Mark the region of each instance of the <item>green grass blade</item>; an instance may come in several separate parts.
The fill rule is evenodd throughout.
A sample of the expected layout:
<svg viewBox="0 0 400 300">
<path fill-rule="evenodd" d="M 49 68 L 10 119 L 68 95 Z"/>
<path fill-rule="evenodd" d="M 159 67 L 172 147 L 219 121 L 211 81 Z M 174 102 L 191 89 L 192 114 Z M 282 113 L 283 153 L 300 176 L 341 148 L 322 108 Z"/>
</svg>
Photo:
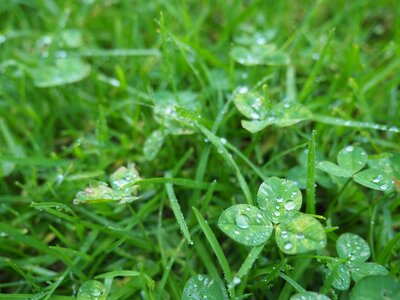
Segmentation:
<svg viewBox="0 0 400 300">
<path fill-rule="evenodd" d="M 311 214 L 316 214 L 315 185 L 316 160 L 315 147 L 315 140 L 316 132 L 314 129 L 311 134 L 308 150 L 307 168 L 306 191 L 306 213 Z"/>
</svg>

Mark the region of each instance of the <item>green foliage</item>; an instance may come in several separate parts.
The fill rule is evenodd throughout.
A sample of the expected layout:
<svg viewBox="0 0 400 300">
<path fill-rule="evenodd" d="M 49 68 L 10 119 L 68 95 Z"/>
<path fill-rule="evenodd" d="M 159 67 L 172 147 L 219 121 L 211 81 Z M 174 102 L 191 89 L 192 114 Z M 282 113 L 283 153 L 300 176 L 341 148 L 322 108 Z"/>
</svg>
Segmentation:
<svg viewBox="0 0 400 300">
<path fill-rule="evenodd" d="M 279 225 L 276 226 L 275 238 L 278 246 L 285 254 L 294 254 L 306 252 L 322 248 L 326 246 L 326 234 L 321 224 L 310 215 L 304 214 L 298 212 L 302 204 L 302 196 L 300 191 L 291 181 L 275 177 L 271 177 L 262 183 L 259 188 L 257 195 L 257 203 L 261 209 L 248 205 L 239 205 L 231 206 L 222 213 L 219 219 L 218 224 L 221 230 L 237 242 L 249 246 L 259 245 L 266 242 L 272 233 L 272 222 Z"/>
<path fill-rule="evenodd" d="M 6 0 L 0 5 L 0 299 L 72 300 L 77 298 L 118 300 L 141 299 L 181 299 L 189 289 L 192 298 L 257 299 L 396 299 L 400 274 L 399 260 L 400 121 L 399 117 L 400 21 L 396 14 L 400 8 L 398 1 L 93 1 L 49 1 Z"/>
<path fill-rule="evenodd" d="M 361 147 L 347 146 L 340 150 L 337 156 L 338 165 L 328 161 L 322 161 L 318 163 L 317 168 L 334 176 L 348 178 L 352 177 L 354 181 L 362 185 L 371 189 L 383 191 L 389 191 L 393 189 L 394 185 L 394 181 L 385 170 L 375 168 L 362 170 L 365 166 L 367 164 L 368 158 L 366 151 Z"/>
</svg>

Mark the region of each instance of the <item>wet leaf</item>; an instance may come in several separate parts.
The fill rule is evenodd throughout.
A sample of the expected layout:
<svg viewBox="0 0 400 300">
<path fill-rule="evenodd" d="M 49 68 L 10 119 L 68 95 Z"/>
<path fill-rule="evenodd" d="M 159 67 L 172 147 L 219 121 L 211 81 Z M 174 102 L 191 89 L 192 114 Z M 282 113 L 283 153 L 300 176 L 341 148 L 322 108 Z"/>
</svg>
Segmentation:
<svg viewBox="0 0 400 300">
<path fill-rule="evenodd" d="M 179 106 L 183 107 L 187 110 L 194 112 L 200 111 L 201 107 L 201 100 L 199 99 L 197 94 L 189 91 L 181 91 L 176 94 L 166 91 L 154 93 L 154 119 L 165 128 L 166 132 L 174 135 L 189 134 L 193 133 L 192 128 L 186 126 L 177 120 L 181 117 L 177 112 L 177 107 Z"/>
<path fill-rule="evenodd" d="M 333 279 L 332 286 L 339 290 L 340 290 L 344 291 L 349 289 L 351 281 L 351 274 L 349 268 L 346 264 L 340 262 L 337 271 L 333 276 Z M 328 263 L 327 266 L 327 270 L 326 277 L 327 279 L 331 275 L 335 268 L 335 263 Z"/>
<path fill-rule="evenodd" d="M 148 136 L 145 142 L 143 151 L 144 153 L 145 158 L 150 161 L 154 159 L 162 147 L 163 143 L 164 143 L 165 135 L 161 130 L 155 130 Z"/>
<path fill-rule="evenodd" d="M 230 56 L 237 62 L 241 64 L 246 66 L 269 65 L 283 65 L 289 63 L 289 57 L 285 53 L 278 51 L 274 45 L 253 45 L 249 47 L 236 46 L 231 49 Z"/>
<path fill-rule="evenodd" d="M 352 175 L 353 174 L 349 171 L 340 167 L 337 165 L 331 162 L 327 161 L 322 161 L 318 163 L 317 164 L 317 168 L 329 174 L 337 177 L 350 178 Z"/>
<path fill-rule="evenodd" d="M 339 167 L 340 167 L 345 170 L 349 171 L 353 174 L 361 170 L 366 164 L 368 160 L 368 156 L 366 152 L 363 148 L 349 145 L 341 150 L 340 150 L 337 156 L 337 160 Z"/>
<path fill-rule="evenodd" d="M 382 299 L 387 300 L 398 300 L 400 293 L 400 284 L 399 280 L 388 276 L 374 276 L 366 277 L 359 281 L 352 290 L 350 296 L 350 300 L 378 300 Z"/>
<path fill-rule="evenodd" d="M 228 299 L 227 295 L 226 290 L 222 289 L 218 283 L 214 281 L 211 277 L 203 274 L 199 274 L 194 276 L 193 276 L 186 282 L 181 299 L 184 300 L 197 300 L 201 299 L 214 300 L 221 300 Z"/>
<path fill-rule="evenodd" d="M 295 216 L 286 219 L 276 227 L 275 238 L 280 249 L 287 254 L 295 254 L 302 253 L 322 248 L 326 246 L 326 234 L 321 224 L 316 219 L 309 215 L 298 212 Z"/>
<path fill-rule="evenodd" d="M 379 264 L 371 262 L 367 262 L 355 267 L 351 270 L 352 277 L 355 282 L 359 281 L 365 277 L 369 276 L 384 275 L 388 275 L 389 271 L 383 266 Z"/>
<path fill-rule="evenodd" d="M 263 119 L 258 120 L 253 118 L 253 120 L 251 121 L 244 120 L 241 122 L 243 127 L 247 130 L 253 133 L 261 130 L 268 126 L 273 125 L 280 127 L 285 127 L 293 125 L 300 122 L 304 120 L 310 119 L 312 115 L 310 111 L 304 106 L 299 103 L 292 101 L 283 101 L 274 106 L 269 113 L 268 116 Z"/>
<path fill-rule="evenodd" d="M 91 68 L 90 65 L 78 58 L 62 58 L 56 59 L 52 65 L 41 65 L 34 69 L 33 69 L 31 73 L 36 87 L 44 88 L 64 85 L 77 82 L 87 77 L 90 73 Z"/>
<path fill-rule="evenodd" d="M 300 208 L 302 204 L 302 195 L 299 189 L 293 181 L 276 177 L 271 177 L 260 185 L 257 195 L 257 201 L 260 208 L 269 219 L 275 223 L 278 223 L 287 219 L 294 215 Z"/>
<path fill-rule="evenodd" d="M 263 119 L 267 117 L 269 109 L 265 102 L 264 98 L 261 94 L 249 91 L 247 87 L 243 86 L 236 89 L 234 95 L 233 101 L 237 109 L 246 117 L 254 120 Z"/>
<path fill-rule="evenodd" d="M 91 203 L 108 202 L 113 201 L 117 201 L 121 200 L 121 195 L 109 187 L 107 183 L 98 181 L 94 181 L 86 188 L 82 191 L 79 191 L 73 201 L 74 204 Z"/>
<path fill-rule="evenodd" d="M 242 204 L 229 207 L 221 214 L 218 223 L 219 227 L 223 232 L 236 241 L 247 246 L 252 246 L 259 245 L 267 241 L 272 233 L 273 227 L 270 221 L 262 214 L 261 210 L 254 206 Z"/>
<path fill-rule="evenodd" d="M 305 291 L 307 292 L 298 293 L 290 297 L 290 300 L 330 300 L 330 298 L 324 295 L 313 292 Z"/>
<path fill-rule="evenodd" d="M 105 300 L 106 298 L 106 291 L 104 286 L 101 282 L 94 280 L 89 280 L 81 285 L 78 292 L 77 296 L 77 300 Z"/>
<path fill-rule="evenodd" d="M 348 259 L 347 265 L 351 266 L 355 266 L 359 265 L 367 260 L 370 256 L 370 249 L 368 243 L 358 235 L 350 233 L 346 233 L 341 235 L 338 239 L 336 243 L 336 247 L 339 257 L 344 259 Z"/>
<path fill-rule="evenodd" d="M 386 174 L 383 171 L 375 169 L 366 169 L 354 175 L 353 180 L 354 178 L 354 181 L 366 187 L 377 190 L 382 191 L 388 191 L 392 189 L 394 185 L 394 183 L 392 179 Z"/>
</svg>

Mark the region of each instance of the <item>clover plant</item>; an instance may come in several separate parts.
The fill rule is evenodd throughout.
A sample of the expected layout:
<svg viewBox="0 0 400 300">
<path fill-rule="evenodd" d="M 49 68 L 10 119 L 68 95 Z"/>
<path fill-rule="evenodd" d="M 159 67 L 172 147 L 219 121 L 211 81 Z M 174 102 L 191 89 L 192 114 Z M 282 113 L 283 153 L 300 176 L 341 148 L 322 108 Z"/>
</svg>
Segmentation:
<svg viewBox="0 0 400 300">
<path fill-rule="evenodd" d="M 135 183 L 141 179 L 137 170 L 136 169 L 134 164 L 128 164 L 127 168 L 123 166 L 110 175 L 110 183 L 111 187 L 105 182 L 99 181 L 95 181 L 83 190 L 78 192 L 74 200 L 74 204 L 106 202 L 119 201 L 119 204 L 128 203 L 138 199 L 137 194 L 139 188 Z"/>
<path fill-rule="evenodd" d="M 321 161 L 317 164 L 317 168 L 335 177 L 348 178 L 352 178 L 355 182 L 371 189 L 382 191 L 389 191 L 393 189 L 394 181 L 382 169 L 370 168 L 364 169 L 368 161 L 368 156 L 366 151 L 362 147 L 350 145 L 340 150 L 337 156 L 337 164 L 327 161 Z"/>
<path fill-rule="evenodd" d="M 275 226 L 275 239 L 279 248 L 286 254 L 294 254 L 306 252 L 322 248 L 326 246 L 326 235 L 323 227 L 313 216 L 299 212 L 302 204 L 302 196 L 300 190 L 292 181 L 275 177 L 271 177 L 260 185 L 257 195 L 257 199 L 258 207 L 246 204 L 240 204 L 231 206 L 224 211 L 219 218 L 218 225 L 221 230 L 235 241 L 247 246 L 255 246 L 265 243 L 269 238 L 272 232 Z"/>
<path fill-rule="evenodd" d="M 350 288 L 351 278 L 356 282 L 358 282 L 365 277 L 377 275 L 387 275 L 388 271 L 385 267 L 379 264 L 371 262 L 366 262 L 370 256 L 370 249 L 368 243 L 358 235 L 350 233 L 345 233 L 339 237 L 336 243 L 336 248 L 340 261 L 336 260 L 327 264 L 327 277 L 329 277 L 336 268 L 337 272 L 333 276 L 332 286 L 339 290 L 346 290 Z"/>
</svg>

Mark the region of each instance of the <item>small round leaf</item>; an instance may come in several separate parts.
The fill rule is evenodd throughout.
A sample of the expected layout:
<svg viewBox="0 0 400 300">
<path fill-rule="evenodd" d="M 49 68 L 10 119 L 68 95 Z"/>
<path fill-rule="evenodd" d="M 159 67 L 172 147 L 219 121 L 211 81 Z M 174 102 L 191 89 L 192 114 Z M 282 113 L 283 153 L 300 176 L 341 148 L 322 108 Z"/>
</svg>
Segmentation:
<svg viewBox="0 0 400 300">
<path fill-rule="evenodd" d="M 385 267 L 379 264 L 371 262 L 367 262 L 353 268 L 351 271 L 353 280 L 356 282 L 360 281 L 363 278 L 369 276 L 383 275 L 387 275 L 389 272 Z"/>
<path fill-rule="evenodd" d="M 101 282 L 94 280 L 89 280 L 81 285 L 78 292 L 77 296 L 77 300 L 105 300 L 106 298 L 106 291 L 104 286 Z"/>
<path fill-rule="evenodd" d="M 275 237 L 279 248 L 286 254 L 295 254 L 307 252 L 325 247 L 326 243 L 326 234 L 321 224 L 316 219 L 309 215 L 301 213 L 297 213 L 297 214 L 285 220 L 276 227 Z"/>
<path fill-rule="evenodd" d="M 290 300 L 330 300 L 330 298 L 324 295 L 313 292 L 305 291 L 307 292 L 304 292 L 298 293 L 290 297 Z"/>
<path fill-rule="evenodd" d="M 352 146 L 348 146 L 339 151 L 339 152 L 337 156 L 338 165 L 343 169 L 350 171 L 353 174 L 357 172 L 363 168 L 366 164 L 368 160 L 368 156 L 366 152 L 363 148 L 359 147 Z"/>
<path fill-rule="evenodd" d="M 195 300 L 199 299 L 218 300 L 228 299 L 227 294 L 225 290 L 221 288 L 222 287 L 210 277 L 206 275 L 200 274 L 191 277 L 186 283 L 183 292 L 181 300 Z"/>
<path fill-rule="evenodd" d="M 272 222 L 277 223 L 284 221 L 294 215 L 300 208 L 302 204 L 302 195 L 299 189 L 293 181 L 288 180 L 275 177 L 271 177 L 261 184 L 258 191 L 257 198 L 258 204 L 260 208 L 264 213 Z"/>
<path fill-rule="evenodd" d="M 340 167 L 337 165 L 331 162 L 327 161 L 321 161 L 315 166 L 319 169 L 333 176 L 346 178 L 350 178 L 352 175 L 353 174 L 349 171 Z"/>
<path fill-rule="evenodd" d="M 388 276 L 381 276 L 372 276 L 366 277 L 359 281 L 352 290 L 350 296 L 350 300 L 378 300 L 382 299 L 387 300 L 398 300 L 400 293 L 400 281 Z"/>
<path fill-rule="evenodd" d="M 387 175 L 380 170 L 374 169 L 366 169 L 354 175 L 353 180 L 354 178 L 354 181 L 366 187 L 377 190 L 383 191 L 387 191 L 392 189 L 394 185 L 393 180 Z"/>
<path fill-rule="evenodd" d="M 143 152 L 146 159 L 150 161 L 154 159 L 159 152 L 162 147 L 163 143 L 164 143 L 165 135 L 161 130 L 155 130 L 148 136 L 144 144 L 144 147 Z"/>
<path fill-rule="evenodd" d="M 223 232 L 236 241 L 247 246 L 252 246 L 259 245 L 267 241 L 271 234 L 273 229 L 271 222 L 267 219 L 257 207 L 243 204 L 239 204 L 230 207 L 223 212 L 219 218 L 218 225 Z"/>
<path fill-rule="evenodd" d="M 236 89 L 234 95 L 233 101 L 236 107 L 239 111 L 241 113 L 246 117 L 250 119 L 255 120 L 264 119 L 267 115 L 269 110 L 262 95 L 258 93 L 250 92 L 246 86 L 243 86 Z"/>
<path fill-rule="evenodd" d="M 333 274 L 333 279 L 332 286 L 337 289 L 340 290 L 344 291 L 349 289 L 351 281 L 351 275 L 349 267 L 345 264 L 344 263 L 340 263 L 337 270 L 336 274 Z M 328 263 L 327 266 L 328 267 L 326 275 L 327 279 L 331 275 L 334 269 L 335 265 L 336 264 Z"/>
<path fill-rule="evenodd" d="M 367 260 L 370 256 L 370 249 L 368 243 L 358 235 L 350 233 L 345 233 L 340 236 L 337 241 L 336 246 L 337 252 L 340 258 L 348 258 L 348 266 L 354 266 L 359 265 Z"/>
</svg>

